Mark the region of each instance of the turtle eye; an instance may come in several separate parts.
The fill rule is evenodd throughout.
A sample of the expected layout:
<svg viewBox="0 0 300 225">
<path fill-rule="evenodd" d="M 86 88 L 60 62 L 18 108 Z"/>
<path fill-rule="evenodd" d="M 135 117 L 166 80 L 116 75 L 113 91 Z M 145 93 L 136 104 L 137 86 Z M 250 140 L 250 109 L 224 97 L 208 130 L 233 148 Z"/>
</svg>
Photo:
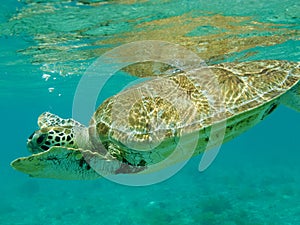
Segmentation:
<svg viewBox="0 0 300 225">
<path fill-rule="evenodd" d="M 37 141 L 36 139 L 37 144 L 41 144 L 43 142 L 47 135 L 45 134 L 41 134 L 37 139 Z"/>
</svg>

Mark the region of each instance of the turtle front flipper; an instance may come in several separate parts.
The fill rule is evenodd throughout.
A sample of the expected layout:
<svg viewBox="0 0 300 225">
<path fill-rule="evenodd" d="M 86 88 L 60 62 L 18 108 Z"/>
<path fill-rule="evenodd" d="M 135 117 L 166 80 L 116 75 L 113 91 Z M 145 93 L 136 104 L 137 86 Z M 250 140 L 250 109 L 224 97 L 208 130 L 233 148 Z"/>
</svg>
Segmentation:
<svg viewBox="0 0 300 225">
<path fill-rule="evenodd" d="M 96 152 L 92 152 L 87 150 L 68 148 L 58 146 L 56 147 L 51 147 L 50 150 L 29 156 L 16 159 L 10 164 L 14 169 L 27 174 L 32 177 L 61 179 L 66 180 L 87 180 L 99 178 L 106 175 L 111 175 L 121 173 L 136 173 L 142 170 L 140 168 L 131 166 L 130 165 L 124 166 L 124 163 L 117 160 L 110 160 L 102 156 Z"/>
</svg>

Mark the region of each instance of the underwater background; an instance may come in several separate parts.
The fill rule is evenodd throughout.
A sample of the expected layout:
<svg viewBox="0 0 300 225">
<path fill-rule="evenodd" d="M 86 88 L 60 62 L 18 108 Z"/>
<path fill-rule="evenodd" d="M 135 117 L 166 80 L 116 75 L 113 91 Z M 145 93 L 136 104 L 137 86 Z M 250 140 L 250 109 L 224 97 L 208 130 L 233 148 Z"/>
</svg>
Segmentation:
<svg viewBox="0 0 300 225">
<path fill-rule="evenodd" d="M 89 181 L 68 181 L 31 178 L 12 169 L 9 164 L 16 158 L 29 155 L 26 146 L 27 137 L 37 128 L 37 118 L 42 112 L 49 111 L 65 118 L 72 117 L 72 104 L 77 85 L 89 65 L 105 52 L 119 45 L 139 40 L 161 40 L 179 44 L 195 52 L 208 63 L 265 59 L 300 61 L 300 2 L 292 0 L 210 0 L 170 1 L 166 0 L 140 1 L 127 0 L 113 1 L 87 0 L 76 1 L 12 0 L 2 1 L 0 12 L 0 117 L 1 122 L 0 193 L 0 224 L 28 224 L 32 225 L 45 224 L 152 224 L 255 225 L 300 225 L 300 156 L 299 137 L 300 114 L 282 106 L 257 126 L 230 142 L 223 145 L 219 154 L 210 167 L 202 173 L 197 170 L 201 156 L 191 159 L 183 169 L 166 181 L 148 186 L 136 187 L 121 185 L 105 179 Z M 137 66 L 118 73 L 106 84 L 98 100 L 99 104 L 106 98 L 116 93 L 130 82 L 136 79 L 128 74 L 138 74 L 141 68 Z M 145 65 L 142 72 L 150 73 L 154 71 Z"/>
</svg>

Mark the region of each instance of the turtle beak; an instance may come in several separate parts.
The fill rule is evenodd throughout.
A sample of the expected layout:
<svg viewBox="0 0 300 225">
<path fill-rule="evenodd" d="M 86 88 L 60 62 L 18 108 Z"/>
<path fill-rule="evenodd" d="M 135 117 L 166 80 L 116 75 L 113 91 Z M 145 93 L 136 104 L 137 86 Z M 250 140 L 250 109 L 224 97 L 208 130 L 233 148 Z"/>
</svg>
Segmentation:
<svg viewBox="0 0 300 225">
<path fill-rule="evenodd" d="M 33 135 L 34 137 L 35 132 L 33 132 L 29 137 L 27 140 L 27 148 L 32 154 L 34 152 L 34 148 L 32 147 L 34 147 L 32 141 Z"/>
<path fill-rule="evenodd" d="M 34 154 L 37 153 L 44 151 L 40 149 L 39 146 L 44 140 L 45 136 L 44 134 L 40 134 L 42 133 L 38 130 L 36 131 L 31 134 L 27 140 L 27 148 L 29 151 L 30 152 Z"/>
<path fill-rule="evenodd" d="M 30 141 L 33 137 L 35 133 L 34 131 L 29 137 L 27 140 L 27 142 Z"/>
<path fill-rule="evenodd" d="M 27 149 L 32 153 L 36 152 L 35 151 L 32 143 L 31 140 L 28 140 L 27 143 Z"/>
</svg>

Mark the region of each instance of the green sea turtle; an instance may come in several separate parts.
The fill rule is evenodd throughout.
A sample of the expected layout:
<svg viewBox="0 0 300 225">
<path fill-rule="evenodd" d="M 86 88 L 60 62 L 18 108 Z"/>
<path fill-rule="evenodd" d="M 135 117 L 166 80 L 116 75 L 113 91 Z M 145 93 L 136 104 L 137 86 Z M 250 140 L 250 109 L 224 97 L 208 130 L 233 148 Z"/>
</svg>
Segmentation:
<svg viewBox="0 0 300 225">
<path fill-rule="evenodd" d="M 224 97 L 224 105 L 222 113 L 210 106 L 209 99 L 205 93 L 210 86 L 209 82 L 204 86 L 203 76 L 198 77 L 196 73 L 180 72 L 154 78 L 127 89 L 105 100 L 98 108 L 94 114 L 88 128 L 73 119 L 64 119 L 47 112 L 42 114 L 38 119 L 39 130 L 35 131 L 28 139 L 27 146 L 32 155 L 14 160 L 11 164 L 13 168 L 34 177 L 65 179 L 94 179 L 106 174 L 135 173 L 144 173 L 149 172 L 148 168 L 169 157 L 176 147 L 179 139 L 197 133 L 196 147 L 191 154 L 197 155 L 206 150 L 210 136 L 211 126 L 226 121 L 224 142 L 228 141 L 252 127 L 272 112 L 280 104 L 284 104 L 300 112 L 300 62 L 294 62 L 271 60 L 259 61 L 232 63 L 225 63 L 204 67 L 197 72 L 204 72 L 208 69 L 217 77 L 219 94 Z M 175 163 L 186 159 L 185 153 L 189 147 L 184 143 L 180 149 L 179 153 L 170 163 Z"/>
</svg>

